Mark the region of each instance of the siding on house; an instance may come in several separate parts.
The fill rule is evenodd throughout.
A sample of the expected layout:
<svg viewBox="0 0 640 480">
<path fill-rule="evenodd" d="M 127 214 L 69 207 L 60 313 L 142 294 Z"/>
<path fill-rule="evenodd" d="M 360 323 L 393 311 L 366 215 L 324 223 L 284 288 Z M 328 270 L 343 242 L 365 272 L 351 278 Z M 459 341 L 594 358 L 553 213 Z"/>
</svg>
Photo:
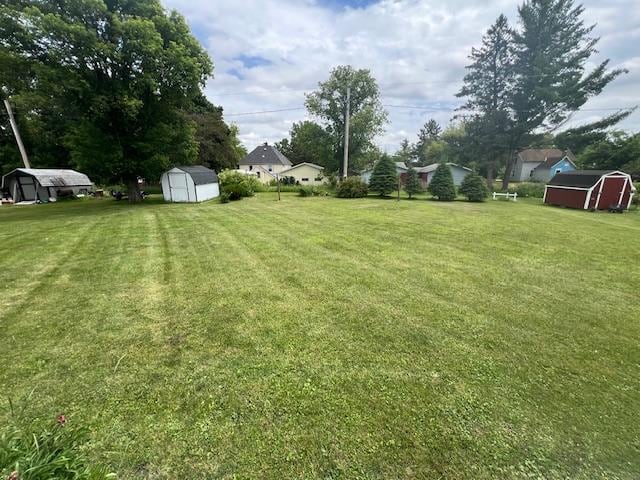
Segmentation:
<svg viewBox="0 0 640 480">
<path fill-rule="evenodd" d="M 324 168 L 315 164 L 307 163 L 303 163 L 294 166 L 281 172 L 281 176 L 293 177 L 301 185 L 319 185 L 324 184 L 328 181 L 323 175 Z"/>
<path fill-rule="evenodd" d="M 553 178 L 556 174 L 576 170 L 575 165 L 566 157 L 563 158 L 549 167 L 544 163 L 534 169 L 531 173 L 531 179 L 535 181 L 546 182 Z"/>
</svg>

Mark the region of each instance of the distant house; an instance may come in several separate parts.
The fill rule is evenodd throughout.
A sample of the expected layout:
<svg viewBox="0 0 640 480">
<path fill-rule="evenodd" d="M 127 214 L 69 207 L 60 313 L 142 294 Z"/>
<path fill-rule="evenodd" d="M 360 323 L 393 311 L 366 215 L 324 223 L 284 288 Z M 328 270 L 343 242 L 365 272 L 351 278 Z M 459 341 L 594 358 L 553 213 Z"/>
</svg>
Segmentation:
<svg viewBox="0 0 640 480">
<path fill-rule="evenodd" d="M 288 169 L 293 166 L 291 161 L 273 146 L 269 145 L 265 142 L 264 144 L 257 147 L 240 161 L 238 166 L 238 170 L 255 174 L 258 179 L 264 184 L 276 179 L 276 174 L 280 174 L 284 170 Z"/>
<path fill-rule="evenodd" d="M 396 168 L 396 173 L 401 177 L 406 174 L 408 168 L 404 162 L 395 162 Z M 373 168 L 368 168 L 361 173 L 361 179 L 364 183 L 368 184 L 370 181 L 373 172 Z"/>
<path fill-rule="evenodd" d="M 30 203 L 54 201 L 59 197 L 71 195 L 86 194 L 94 190 L 94 185 L 86 175 L 76 171 L 67 169 L 46 169 L 18 168 L 2 177 L 2 190 L 7 191 L 15 203 L 26 202 Z"/>
<path fill-rule="evenodd" d="M 554 148 L 548 149 L 526 149 L 518 152 L 513 170 L 511 174 L 511 180 L 516 181 L 531 181 L 546 182 L 559 173 L 576 170 L 575 157 L 570 150 L 562 150 Z"/>
<path fill-rule="evenodd" d="M 304 162 L 293 166 L 287 169 L 280 171 L 279 174 L 280 178 L 285 177 L 293 177 L 298 184 L 302 185 L 318 185 L 326 183 L 327 179 L 323 177 L 324 167 L 311 163 Z"/>
<path fill-rule="evenodd" d="M 422 182 L 423 187 L 428 186 L 431 181 L 436 170 L 439 164 L 435 163 L 424 167 L 418 167 L 416 170 Z M 454 163 L 447 163 L 452 173 L 454 184 L 456 186 L 460 186 L 465 176 L 473 171 L 466 167 L 460 166 Z"/>
<path fill-rule="evenodd" d="M 161 177 L 161 182 L 164 199 L 168 202 L 203 202 L 218 197 L 220 194 L 219 182 L 215 171 L 199 165 L 192 166 L 178 166 L 164 173 Z"/>
</svg>

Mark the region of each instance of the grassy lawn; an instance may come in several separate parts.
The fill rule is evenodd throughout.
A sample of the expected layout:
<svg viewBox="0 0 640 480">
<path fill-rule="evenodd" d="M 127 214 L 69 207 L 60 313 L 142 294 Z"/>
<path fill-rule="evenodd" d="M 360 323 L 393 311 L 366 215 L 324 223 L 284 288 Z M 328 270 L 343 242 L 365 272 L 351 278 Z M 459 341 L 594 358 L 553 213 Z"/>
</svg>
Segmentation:
<svg viewBox="0 0 640 480">
<path fill-rule="evenodd" d="M 485 478 L 640 478 L 640 248 L 640 213 L 614 215 L 542 207 L 538 201 L 440 204 L 436 202 L 283 197 L 265 193 L 231 204 L 174 205 L 152 202 L 136 207 L 104 199 L 0 210 L 0 389 L 35 418 L 49 419 L 62 412 L 92 430 L 91 455 L 124 478 L 408 478 L 480 479 Z M 8 420 L 7 400 L 2 399 L 0 425 Z"/>
</svg>

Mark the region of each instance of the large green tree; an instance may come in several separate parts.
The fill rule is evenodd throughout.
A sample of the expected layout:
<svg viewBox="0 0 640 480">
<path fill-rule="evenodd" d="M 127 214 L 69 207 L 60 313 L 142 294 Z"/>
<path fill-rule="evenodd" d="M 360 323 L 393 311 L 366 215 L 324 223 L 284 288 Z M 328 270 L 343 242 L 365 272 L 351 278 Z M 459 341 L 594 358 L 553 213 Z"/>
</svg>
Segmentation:
<svg viewBox="0 0 640 480">
<path fill-rule="evenodd" d="M 584 150 L 578 157 L 578 162 L 583 168 L 590 169 L 611 169 L 622 170 L 635 176 L 640 176 L 640 133 L 633 134 L 629 134 L 622 132 L 612 132 L 607 135 L 607 138 L 591 145 Z"/>
<path fill-rule="evenodd" d="M 237 125 L 229 125 L 224 121 L 222 108 L 213 105 L 203 97 L 196 102 L 195 107 L 187 117 L 196 125 L 195 139 L 198 145 L 198 163 L 220 172 L 226 169 L 235 169 L 240 161 L 247 153 L 246 149 L 241 143 L 238 137 L 239 132 Z"/>
<path fill-rule="evenodd" d="M 425 166 L 431 163 L 438 162 L 434 158 L 430 156 L 430 148 L 433 143 L 439 140 L 442 132 L 442 128 L 435 119 L 429 119 L 420 130 L 417 141 L 414 147 L 414 156 L 416 159 L 416 165 L 421 166 Z"/>
<path fill-rule="evenodd" d="M 477 117 L 477 132 L 504 132 L 495 138 L 496 155 L 505 161 L 503 188 L 507 188 L 517 150 L 532 143 L 541 133 L 558 129 L 591 98 L 599 94 L 612 81 L 625 71 L 618 69 L 608 70 L 608 59 L 589 69 L 599 39 L 591 36 L 594 26 L 585 26 L 583 18 L 584 8 L 574 4 L 573 0 L 527 0 L 518 8 L 519 22 L 518 28 L 511 30 L 502 15 L 487 34 L 481 50 L 472 53 L 473 60 L 460 95 L 467 98 L 467 106 Z M 496 64 L 498 68 L 492 75 L 490 67 L 493 59 L 504 59 Z M 505 128 L 494 128 L 502 124 Z"/>
<path fill-rule="evenodd" d="M 429 193 L 441 201 L 453 201 L 456 197 L 456 192 L 452 174 L 450 167 L 444 163 L 438 164 L 438 166 L 429 184 L 427 189 Z"/>
<path fill-rule="evenodd" d="M 373 144 L 375 137 L 383 132 L 383 128 L 387 120 L 387 114 L 381 104 L 378 84 L 369 70 L 363 69 L 357 70 L 350 66 L 339 66 L 332 71 L 328 80 L 319 83 L 318 89 L 306 96 L 306 106 L 309 112 L 320 120 L 331 138 L 333 147 L 334 164 L 338 167 L 337 172 L 342 173 L 342 161 L 347 103 L 347 89 L 350 88 L 349 107 L 350 117 L 349 155 L 350 159 L 349 167 L 351 172 L 357 172 L 364 166 L 368 153 L 375 148 Z"/>
<path fill-rule="evenodd" d="M 302 162 L 314 163 L 324 167 L 326 172 L 337 172 L 338 168 L 337 158 L 333 151 L 335 147 L 332 136 L 328 133 L 324 127 L 312 121 L 301 121 L 293 124 L 291 129 L 289 138 L 276 143 L 276 147 L 295 164 L 304 163 Z"/>
<path fill-rule="evenodd" d="M 65 151 L 69 163 L 86 172 L 99 181 L 116 181 L 128 184 L 130 202 L 140 199 L 137 177 L 156 178 L 170 163 L 192 163 L 197 160 L 198 145 L 195 139 L 196 127 L 187 115 L 213 67 L 206 53 L 191 34 L 185 20 L 175 12 L 167 13 L 158 0 L 138 0 L 131 2 L 96 0 L 76 0 L 65 2 L 54 0 L 11 0 L 0 5 L 0 81 L 7 87 L 19 111 L 35 125 L 39 122 L 45 126 L 39 130 L 55 132 L 54 145 L 60 152 Z"/>
</svg>

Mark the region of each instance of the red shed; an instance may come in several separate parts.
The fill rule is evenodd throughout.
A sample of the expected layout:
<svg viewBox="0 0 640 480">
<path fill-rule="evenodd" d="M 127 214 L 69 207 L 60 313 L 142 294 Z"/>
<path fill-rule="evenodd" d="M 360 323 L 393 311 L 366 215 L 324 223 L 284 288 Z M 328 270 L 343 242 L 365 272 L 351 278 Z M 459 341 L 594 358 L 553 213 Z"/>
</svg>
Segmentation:
<svg viewBox="0 0 640 480">
<path fill-rule="evenodd" d="M 620 205 L 628 209 L 635 191 L 630 175 L 620 171 L 610 170 L 605 171 L 587 170 L 577 170 L 556 174 L 545 188 L 544 203 L 552 205 L 591 210 L 605 210 L 612 206 Z"/>
</svg>

